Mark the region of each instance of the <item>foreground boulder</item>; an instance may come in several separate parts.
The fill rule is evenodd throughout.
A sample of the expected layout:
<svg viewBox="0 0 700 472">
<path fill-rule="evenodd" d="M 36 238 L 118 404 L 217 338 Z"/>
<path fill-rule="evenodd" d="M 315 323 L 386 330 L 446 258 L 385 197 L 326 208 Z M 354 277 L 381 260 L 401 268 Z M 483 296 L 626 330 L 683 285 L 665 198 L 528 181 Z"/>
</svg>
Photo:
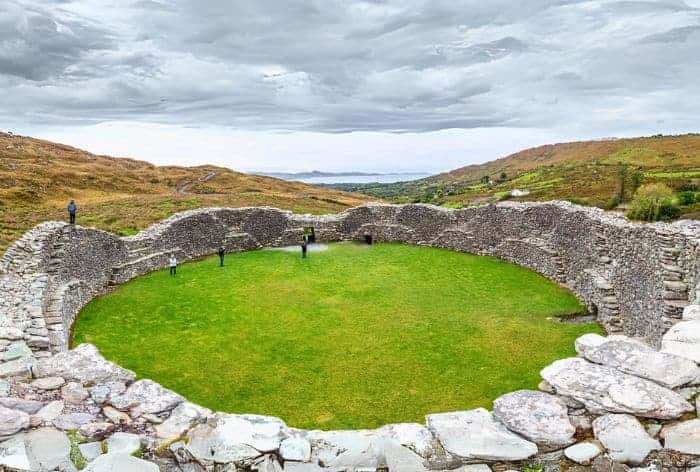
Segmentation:
<svg viewBox="0 0 700 472">
<path fill-rule="evenodd" d="M 30 419 L 29 414 L 19 410 L 13 410 L 0 406 L 0 439 L 14 434 L 29 427 L 30 423 Z"/>
<path fill-rule="evenodd" d="M 90 344 L 82 344 L 74 349 L 57 354 L 51 357 L 40 359 L 34 369 L 37 377 L 61 377 L 65 379 L 75 380 L 83 384 L 89 383 L 93 384 L 111 381 L 131 382 L 136 378 L 134 373 L 106 360 L 98 351 L 96 347 Z"/>
<path fill-rule="evenodd" d="M 568 358 L 555 362 L 541 371 L 542 377 L 556 390 L 557 394 L 570 397 L 584 404 L 588 410 L 594 413 L 627 413 L 642 417 L 662 419 L 673 419 L 693 410 L 693 406 L 678 394 L 653 382 L 624 373 L 612 368 L 591 363 L 581 358 Z"/>
<path fill-rule="evenodd" d="M 650 437 L 639 421 L 632 416 L 624 414 L 609 414 L 600 417 L 593 421 L 593 429 L 595 437 L 607 448 L 608 454 L 613 460 L 636 465 L 642 462 L 652 450 L 661 448 L 660 442 Z"/>
<path fill-rule="evenodd" d="M 503 425 L 493 419 L 492 415 L 482 407 L 474 410 L 427 415 L 426 420 L 427 427 L 434 433 L 447 451 L 461 458 L 468 460 L 510 460 L 514 461 L 528 458 L 536 454 L 538 450 L 535 444 L 520 437 L 506 429 Z"/>
<path fill-rule="evenodd" d="M 669 388 L 673 388 L 688 384 L 700 376 L 700 369 L 695 362 L 687 358 L 657 351 L 639 342 L 618 337 L 604 342 L 596 346 L 583 350 L 583 356 L 588 360 L 595 363 L 605 365 L 627 373 L 659 383 Z"/>
<path fill-rule="evenodd" d="M 131 410 L 132 417 L 137 417 L 143 414 L 154 414 L 169 411 L 184 401 L 183 397 L 170 390 L 166 389 L 152 380 L 145 379 L 137 381 L 130 385 L 122 395 L 118 395 L 110 399 L 110 403 L 116 408 L 120 410 Z"/>
<path fill-rule="evenodd" d="M 99 456 L 86 467 L 83 471 L 88 472 L 159 472 L 159 468 L 156 464 L 142 460 L 125 453 L 109 453 Z"/>
<path fill-rule="evenodd" d="M 553 395 L 536 391 L 522 390 L 503 395 L 494 401 L 493 416 L 510 430 L 523 436 L 527 439 L 536 443 L 542 452 L 560 449 L 573 443 L 575 429 L 569 420 L 567 407 L 560 399 Z"/>
<path fill-rule="evenodd" d="M 201 463 L 238 463 L 261 456 L 265 452 L 277 451 L 282 440 L 287 437 L 285 424 L 281 420 L 272 417 L 255 415 L 233 415 L 218 413 L 209 422 L 195 427 L 188 432 L 186 450 L 197 460 Z"/>
<path fill-rule="evenodd" d="M 674 424 L 663 427 L 661 434 L 665 441 L 665 448 L 672 449 L 683 453 L 690 454 L 700 455 L 700 418 Z"/>
<path fill-rule="evenodd" d="M 693 320 L 680 322 L 670 328 L 662 338 L 661 349 L 664 352 L 687 358 L 695 362 L 700 364 L 700 320 L 694 318 Z"/>
</svg>

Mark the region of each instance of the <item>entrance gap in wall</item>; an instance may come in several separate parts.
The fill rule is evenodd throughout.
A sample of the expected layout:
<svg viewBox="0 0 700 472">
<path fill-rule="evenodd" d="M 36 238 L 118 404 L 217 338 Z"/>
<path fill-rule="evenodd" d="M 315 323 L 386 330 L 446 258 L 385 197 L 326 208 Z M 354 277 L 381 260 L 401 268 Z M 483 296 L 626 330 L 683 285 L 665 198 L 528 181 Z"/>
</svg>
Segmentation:
<svg viewBox="0 0 700 472">
<path fill-rule="evenodd" d="M 304 227 L 303 234 L 303 236 L 307 243 L 315 243 L 316 239 L 314 227 Z"/>
</svg>

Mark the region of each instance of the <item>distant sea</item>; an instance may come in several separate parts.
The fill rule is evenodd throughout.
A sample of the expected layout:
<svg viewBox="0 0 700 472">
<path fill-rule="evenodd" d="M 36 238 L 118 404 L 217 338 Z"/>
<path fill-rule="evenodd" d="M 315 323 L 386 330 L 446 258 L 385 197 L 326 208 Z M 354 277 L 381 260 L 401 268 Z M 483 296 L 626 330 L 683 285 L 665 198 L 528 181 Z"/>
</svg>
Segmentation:
<svg viewBox="0 0 700 472">
<path fill-rule="evenodd" d="M 311 184 L 329 184 L 352 183 L 391 183 L 414 180 L 427 177 L 431 174 L 423 173 L 402 173 L 398 174 L 385 174 L 363 175 L 342 175 L 320 176 L 304 178 L 299 178 L 289 179 Z"/>
</svg>

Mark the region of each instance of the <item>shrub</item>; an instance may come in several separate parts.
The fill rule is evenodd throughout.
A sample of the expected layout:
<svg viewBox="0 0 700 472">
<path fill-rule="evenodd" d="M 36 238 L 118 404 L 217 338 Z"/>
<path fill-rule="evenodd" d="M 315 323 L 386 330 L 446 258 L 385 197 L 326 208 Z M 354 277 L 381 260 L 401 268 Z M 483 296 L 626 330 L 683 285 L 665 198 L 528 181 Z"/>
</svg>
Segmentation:
<svg viewBox="0 0 700 472">
<path fill-rule="evenodd" d="M 636 194 L 628 214 L 629 218 L 638 220 L 649 221 L 670 220 L 680 217 L 680 210 L 673 200 L 673 191 L 667 186 L 663 184 L 649 184 L 640 187 Z"/>
<path fill-rule="evenodd" d="M 678 201 L 680 205 L 690 205 L 694 203 L 696 203 L 697 200 L 695 192 L 689 191 L 683 191 L 679 193 L 678 194 Z"/>
</svg>

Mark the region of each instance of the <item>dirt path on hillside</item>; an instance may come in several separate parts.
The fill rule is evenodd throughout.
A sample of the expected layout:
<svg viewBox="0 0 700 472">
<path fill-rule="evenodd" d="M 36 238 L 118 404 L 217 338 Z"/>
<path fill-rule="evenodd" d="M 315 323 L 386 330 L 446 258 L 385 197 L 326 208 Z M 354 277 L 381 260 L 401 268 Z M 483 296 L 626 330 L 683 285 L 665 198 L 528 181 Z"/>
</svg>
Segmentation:
<svg viewBox="0 0 700 472">
<path fill-rule="evenodd" d="M 181 182 L 176 185 L 176 193 L 181 195 L 190 194 L 189 189 L 194 185 L 198 183 L 203 183 L 209 181 L 217 175 L 217 172 L 211 172 L 204 176 L 199 178 L 195 180 L 188 180 Z"/>
</svg>

